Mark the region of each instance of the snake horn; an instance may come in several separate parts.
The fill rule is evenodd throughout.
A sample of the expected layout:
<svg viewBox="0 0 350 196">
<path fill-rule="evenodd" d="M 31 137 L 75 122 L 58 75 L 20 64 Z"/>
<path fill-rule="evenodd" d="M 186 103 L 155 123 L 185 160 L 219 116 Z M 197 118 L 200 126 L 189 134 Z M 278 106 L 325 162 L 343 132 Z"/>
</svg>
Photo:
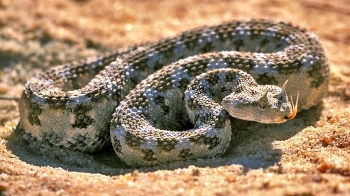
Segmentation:
<svg viewBox="0 0 350 196">
<path fill-rule="evenodd" d="M 288 79 L 287 79 L 281 88 L 282 88 L 282 92 L 280 93 L 285 93 L 286 92 L 287 82 L 288 84 Z"/>
<path fill-rule="evenodd" d="M 263 96 L 261 98 L 267 99 L 268 89 L 267 89 Z"/>
</svg>

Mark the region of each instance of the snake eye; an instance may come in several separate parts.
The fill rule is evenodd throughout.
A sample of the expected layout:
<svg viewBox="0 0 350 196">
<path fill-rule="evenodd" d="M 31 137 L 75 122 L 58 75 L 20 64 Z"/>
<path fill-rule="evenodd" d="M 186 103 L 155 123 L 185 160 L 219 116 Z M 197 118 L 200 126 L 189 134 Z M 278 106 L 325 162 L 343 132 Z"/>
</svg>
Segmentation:
<svg viewBox="0 0 350 196">
<path fill-rule="evenodd" d="M 278 95 L 278 100 L 281 102 L 283 99 L 283 94 L 282 93 Z"/>
<path fill-rule="evenodd" d="M 262 109 L 265 109 L 267 107 L 264 105 L 259 103 L 259 107 Z"/>
</svg>

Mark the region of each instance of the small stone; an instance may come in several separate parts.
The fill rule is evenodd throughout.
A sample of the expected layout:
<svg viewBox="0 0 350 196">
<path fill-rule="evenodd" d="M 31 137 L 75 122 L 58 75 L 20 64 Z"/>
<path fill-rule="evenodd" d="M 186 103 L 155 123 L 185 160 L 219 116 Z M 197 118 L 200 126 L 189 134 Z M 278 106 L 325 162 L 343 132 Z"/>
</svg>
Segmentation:
<svg viewBox="0 0 350 196">
<path fill-rule="evenodd" d="M 1 183 L 0 181 L 0 192 L 6 191 L 9 187 L 9 184 L 6 182 L 2 181 Z"/>
<path fill-rule="evenodd" d="M 0 94 L 4 94 L 8 92 L 10 88 L 6 83 L 1 82 L 0 85 Z"/>
</svg>

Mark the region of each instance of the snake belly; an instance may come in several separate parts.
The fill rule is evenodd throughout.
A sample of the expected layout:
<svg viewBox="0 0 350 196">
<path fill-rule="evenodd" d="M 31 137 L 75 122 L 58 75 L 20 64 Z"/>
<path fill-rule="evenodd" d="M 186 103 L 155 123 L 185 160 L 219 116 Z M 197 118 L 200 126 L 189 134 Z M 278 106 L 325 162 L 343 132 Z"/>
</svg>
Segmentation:
<svg viewBox="0 0 350 196">
<path fill-rule="evenodd" d="M 282 86 L 288 79 L 287 93 L 295 95 L 299 92 L 299 110 L 304 110 L 317 105 L 326 94 L 329 80 L 329 67 L 322 46 L 313 34 L 288 23 L 263 20 L 253 20 L 249 21 L 232 21 L 213 26 L 207 26 L 184 32 L 176 36 L 164 39 L 154 43 L 135 46 L 124 51 L 102 56 L 93 60 L 54 67 L 29 80 L 26 84 L 20 100 L 20 119 L 19 128 L 38 140 L 47 141 L 52 145 L 88 153 L 95 152 L 111 142 L 118 156 L 129 165 L 137 166 L 158 164 L 162 162 L 203 157 L 215 157 L 223 153 L 229 145 L 231 130 L 226 113 L 221 111 L 219 120 L 210 129 L 221 127 L 223 131 L 211 132 L 183 132 L 191 136 L 185 140 L 178 138 L 179 130 L 191 129 L 194 124 L 189 121 L 185 106 L 177 107 L 185 101 L 176 98 L 174 103 L 169 97 L 183 97 L 188 84 L 203 72 L 223 68 L 239 69 L 250 75 L 259 85 L 268 84 Z M 202 151 L 211 151 L 216 149 L 207 155 Z"/>
</svg>

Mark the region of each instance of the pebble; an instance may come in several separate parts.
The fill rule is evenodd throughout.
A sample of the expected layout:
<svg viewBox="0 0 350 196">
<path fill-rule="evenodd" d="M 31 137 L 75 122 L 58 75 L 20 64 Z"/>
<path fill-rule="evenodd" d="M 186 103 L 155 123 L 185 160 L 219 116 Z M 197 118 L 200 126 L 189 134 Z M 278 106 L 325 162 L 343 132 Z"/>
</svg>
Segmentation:
<svg viewBox="0 0 350 196">
<path fill-rule="evenodd" d="M 0 82 L 0 95 L 5 94 L 9 91 L 10 88 L 6 83 Z"/>
</svg>

